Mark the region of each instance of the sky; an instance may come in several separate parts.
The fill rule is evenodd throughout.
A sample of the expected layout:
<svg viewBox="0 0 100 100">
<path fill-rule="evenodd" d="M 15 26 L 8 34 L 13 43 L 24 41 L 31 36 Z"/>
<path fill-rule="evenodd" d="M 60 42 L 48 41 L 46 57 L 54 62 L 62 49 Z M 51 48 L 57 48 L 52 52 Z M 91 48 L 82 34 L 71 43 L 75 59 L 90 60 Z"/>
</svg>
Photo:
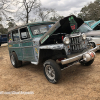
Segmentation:
<svg viewBox="0 0 100 100">
<path fill-rule="evenodd" d="M 42 7 L 48 8 L 52 8 L 56 10 L 54 11 L 58 11 L 56 12 L 61 16 L 66 16 L 64 17 L 71 15 L 69 14 L 73 14 L 77 15 L 84 6 L 91 2 L 94 2 L 96 0 L 40 0 L 42 5 Z M 17 6 L 15 10 L 15 6 L 14 8 L 12 7 L 13 8 L 9 10 L 11 10 L 15 12 L 16 12 Z M 15 22 L 20 25 L 21 24 L 23 23 L 20 22 Z M 4 26 L 7 27 L 6 23 Z M 14 17 L 12 16 L 11 16 L 12 18 Z"/>
<path fill-rule="evenodd" d="M 73 13 L 77 14 L 78 13 L 80 12 L 81 8 L 85 7 L 83 6 L 86 5 L 91 2 L 94 2 L 96 0 L 41 0 L 42 6 L 48 8 L 53 8 L 62 16 L 67 16 Z"/>
</svg>

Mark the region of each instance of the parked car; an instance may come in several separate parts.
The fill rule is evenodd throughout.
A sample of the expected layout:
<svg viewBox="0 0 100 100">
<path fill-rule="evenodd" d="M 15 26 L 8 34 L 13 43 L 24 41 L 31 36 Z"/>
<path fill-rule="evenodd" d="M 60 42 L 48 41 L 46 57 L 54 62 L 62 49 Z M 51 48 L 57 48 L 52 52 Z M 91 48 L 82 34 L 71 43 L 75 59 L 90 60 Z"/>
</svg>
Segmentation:
<svg viewBox="0 0 100 100">
<path fill-rule="evenodd" d="M 89 42 L 89 38 L 87 39 L 85 34 L 79 33 L 77 30 L 77 28 L 81 26 L 82 23 L 83 25 L 83 20 L 74 16 L 68 16 L 61 20 L 56 23 L 54 22 L 43 22 L 28 24 L 15 28 L 8 32 L 8 47 L 10 58 L 12 65 L 16 68 L 20 67 L 22 65 L 22 61 L 29 61 L 33 64 L 37 65 L 42 63 L 44 67 L 44 72 L 45 76 L 49 82 L 54 83 L 58 82 L 58 81 L 60 78 L 61 74 L 61 70 L 62 70 L 71 66 L 78 62 L 80 62 L 82 65 L 87 66 L 91 65 L 93 63 L 95 56 L 95 51 L 100 47 L 96 47 L 91 49 L 91 46 Z"/>
<path fill-rule="evenodd" d="M 84 33 L 85 33 L 87 37 L 91 37 L 92 38 L 90 42 L 93 48 L 97 47 L 95 46 L 100 46 L 100 30 L 94 30 L 90 28 L 87 24 L 83 24 L 78 28 L 79 32 Z"/>
<path fill-rule="evenodd" d="M 98 21 L 92 20 L 88 20 L 90 21 L 85 21 L 83 22 L 90 26 L 93 30 L 100 30 L 100 20 Z"/>
<path fill-rule="evenodd" d="M 0 47 L 1 45 L 1 44 L 6 43 L 7 43 L 7 34 L 1 34 L 0 37 Z"/>
</svg>

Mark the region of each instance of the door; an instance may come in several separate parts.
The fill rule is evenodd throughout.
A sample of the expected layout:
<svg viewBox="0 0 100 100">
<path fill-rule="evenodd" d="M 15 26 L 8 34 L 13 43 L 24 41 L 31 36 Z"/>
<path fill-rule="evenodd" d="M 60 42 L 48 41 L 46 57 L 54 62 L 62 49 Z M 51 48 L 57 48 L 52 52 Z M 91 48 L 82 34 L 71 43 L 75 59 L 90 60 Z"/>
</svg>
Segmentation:
<svg viewBox="0 0 100 100">
<path fill-rule="evenodd" d="M 34 61 L 34 57 L 33 53 L 34 55 L 33 44 L 32 39 L 30 35 L 27 27 L 23 27 L 25 28 L 22 28 L 18 31 L 20 31 L 21 40 L 21 44 L 23 55 L 23 60 L 26 61 Z"/>
<path fill-rule="evenodd" d="M 23 57 L 22 52 L 22 50 L 20 44 L 20 32 L 19 34 L 18 29 L 14 30 L 12 32 L 12 40 L 11 38 L 11 34 L 8 35 L 10 35 L 9 38 L 9 46 L 12 52 L 15 51 L 17 55 L 18 59 L 18 60 L 22 60 L 22 55 Z"/>
</svg>

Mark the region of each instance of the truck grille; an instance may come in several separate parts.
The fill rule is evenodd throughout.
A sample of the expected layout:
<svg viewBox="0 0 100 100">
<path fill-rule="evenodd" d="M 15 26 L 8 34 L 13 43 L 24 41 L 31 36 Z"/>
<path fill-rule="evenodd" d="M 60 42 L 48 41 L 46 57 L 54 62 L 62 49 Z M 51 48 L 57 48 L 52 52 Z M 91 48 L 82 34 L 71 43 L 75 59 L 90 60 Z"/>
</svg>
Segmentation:
<svg viewBox="0 0 100 100">
<path fill-rule="evenodd" d="M 70 49 L 71 53 L 75 52 L 82 51 L 82 36 L 78 36 L 80 37 L 71 37 L 70 40 Z"/>
</svg>

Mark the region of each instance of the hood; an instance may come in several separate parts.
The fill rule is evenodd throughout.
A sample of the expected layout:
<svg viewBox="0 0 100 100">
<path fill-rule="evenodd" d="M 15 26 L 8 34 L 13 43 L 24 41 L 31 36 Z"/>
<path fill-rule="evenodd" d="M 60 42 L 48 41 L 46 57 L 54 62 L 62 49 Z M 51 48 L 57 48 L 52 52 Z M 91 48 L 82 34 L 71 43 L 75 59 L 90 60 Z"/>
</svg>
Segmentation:
<svg viewBox="0 0 100 100">
<path fill-rule="evenodd" d="M 100 30 L 96 30 L 98 31 L 90 31 L 86 33 L 86 36 L 100 36 Z"/>
<path fill-rule="evenodd" d="M 75 17 L 77 16 L 72 15 L 67 17 L 66 17 L 55 23 L 46 34 L 44 34 L 40 40 L 40 44 L 42 44 L 53 34 L 58 33 L 62 33 L 71 34 L 76 32 L 76 30 L 85 22 L 80 18 Z"/>
</svg>

